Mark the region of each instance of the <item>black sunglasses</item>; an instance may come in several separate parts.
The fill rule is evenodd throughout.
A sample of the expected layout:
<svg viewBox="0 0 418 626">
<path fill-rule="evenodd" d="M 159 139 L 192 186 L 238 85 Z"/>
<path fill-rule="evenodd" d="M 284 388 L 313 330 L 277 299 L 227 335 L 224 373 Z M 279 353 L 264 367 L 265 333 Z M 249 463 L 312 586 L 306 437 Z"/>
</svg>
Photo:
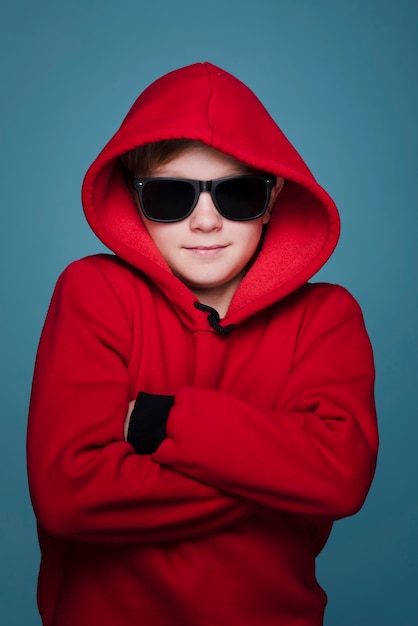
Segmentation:
<svg viewBox="0 0 418 626">
<path fill-rule="evenodd" d="M 170 223 L 180 221 L 190 216 L 198 201 L 201 192 L 209 192 L 216 209 L 224 218 L 235 221 L 247 221 L 257 219 L 264 214 L 268 206 L 272 189 L 276 183 L 276 177 L 268 174 L 257 174 L 236 176 L 209 181 L 203 181 L 179 178 L 137 178 L 133 179 L 133 185 L 138 194 L 141 208 L 146 218 L 156 222 Z"/>
</svg>

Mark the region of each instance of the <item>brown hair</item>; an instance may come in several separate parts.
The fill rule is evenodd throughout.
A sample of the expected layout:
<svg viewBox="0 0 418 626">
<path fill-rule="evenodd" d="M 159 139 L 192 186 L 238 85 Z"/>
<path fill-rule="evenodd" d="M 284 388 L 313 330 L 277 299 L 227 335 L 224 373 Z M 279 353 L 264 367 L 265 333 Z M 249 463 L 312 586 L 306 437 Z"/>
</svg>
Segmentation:
<svg viewBox="0 0 418 626">
<path fill-rule="evenodd" d="M 156 169 L 169 162 L 177 156 L 189 148 L 203 146 L 202 142 L 189 139 L 175 139 L 171 140 L 164 140 L 140 146 L 128 152 L 121 156 L 121 161 L 124 168 L 134 177 L 149 177 Z"/>
</svg>

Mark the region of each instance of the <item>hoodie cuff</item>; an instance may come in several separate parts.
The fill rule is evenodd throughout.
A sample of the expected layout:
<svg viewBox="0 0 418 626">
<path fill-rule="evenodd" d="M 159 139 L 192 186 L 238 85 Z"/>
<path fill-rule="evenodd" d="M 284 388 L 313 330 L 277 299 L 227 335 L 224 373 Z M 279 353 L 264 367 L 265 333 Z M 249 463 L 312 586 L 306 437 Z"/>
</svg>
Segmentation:
<svg viewBox="0 0 418 626">
<path fill-rule="evenodd" d="M 154 453 L 166 436 L 166 425 L 169 413 L 174 403 L 174 396 L 150 394 L 144 392 L 140 392 L 137 397 L 130 419 L 127 437 L 127 441 L 132 445 L 136 453 L 142 455 Z"/>
</svg>

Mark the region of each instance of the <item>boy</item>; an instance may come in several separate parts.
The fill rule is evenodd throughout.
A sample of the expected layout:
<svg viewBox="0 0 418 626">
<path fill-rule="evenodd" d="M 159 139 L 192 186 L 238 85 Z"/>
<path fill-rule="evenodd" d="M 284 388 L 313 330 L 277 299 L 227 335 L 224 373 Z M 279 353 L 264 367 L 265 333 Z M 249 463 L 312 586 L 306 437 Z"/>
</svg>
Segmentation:
<svg viewBox="0 0 418 626">
<path fill-rule="evenodd" d="M 45 626 L 121 626 L 322 625 L 326 597 L 315 578 L 315 557 L 326 543 L 333 521 L 360 509 L 373 477 L 378 446 L 373 393 L 374 369 L 371 349 L 358 305 L 342 287 L 307 282 L 329 258 L 338 240 L 339 224 L 336 207 L 252 92 L 230 74 L 206 62 L 177 70 L 157 80 L 138 98 L 119 129 L 89 169 L 83 185 L 83 208 L 94 233 L 116 254 L 92 256 L 72 264 L 59 278 L 42 335 L 35 370 L 28 431 L 28 464 L 31 493 L 38 524 L 42 558 L 37 598 Z"/>
</svg>

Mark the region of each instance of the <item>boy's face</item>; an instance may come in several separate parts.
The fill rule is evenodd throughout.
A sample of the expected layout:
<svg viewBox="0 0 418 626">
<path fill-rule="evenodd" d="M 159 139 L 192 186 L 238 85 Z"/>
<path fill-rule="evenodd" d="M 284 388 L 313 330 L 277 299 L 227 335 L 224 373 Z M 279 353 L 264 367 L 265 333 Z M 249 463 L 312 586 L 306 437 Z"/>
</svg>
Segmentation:
<svg viewBox="0 0 418 626">
<path fill-rule="evenodd" d="M 209 192 L 201 192 L 197 205 L 191 215 L 184 220 L 172 223 L 161 223 L 148 220 L 140 213 L 146 228 L 160 252 L 175 275 L 203 302 L 216 308 L 222 317 L 225 313 L 230 301 L 245 272 L 246 267 L 257 249 L 262 232 L 262 227 L 269 221 L 271 209 L 283 183 L 280 178 L 272 192 L 268 210 L 262 217 L 254 220 L 241 222 L 228 220 L 220 215 L 213 203 Z M 201 146 L 188 149 L 150 174 L 149 176 L 185 178 L 199 180 L 211 180 L 249 173 L 244 165 L 233 158 L 209 147 Z"/>
</svg>

